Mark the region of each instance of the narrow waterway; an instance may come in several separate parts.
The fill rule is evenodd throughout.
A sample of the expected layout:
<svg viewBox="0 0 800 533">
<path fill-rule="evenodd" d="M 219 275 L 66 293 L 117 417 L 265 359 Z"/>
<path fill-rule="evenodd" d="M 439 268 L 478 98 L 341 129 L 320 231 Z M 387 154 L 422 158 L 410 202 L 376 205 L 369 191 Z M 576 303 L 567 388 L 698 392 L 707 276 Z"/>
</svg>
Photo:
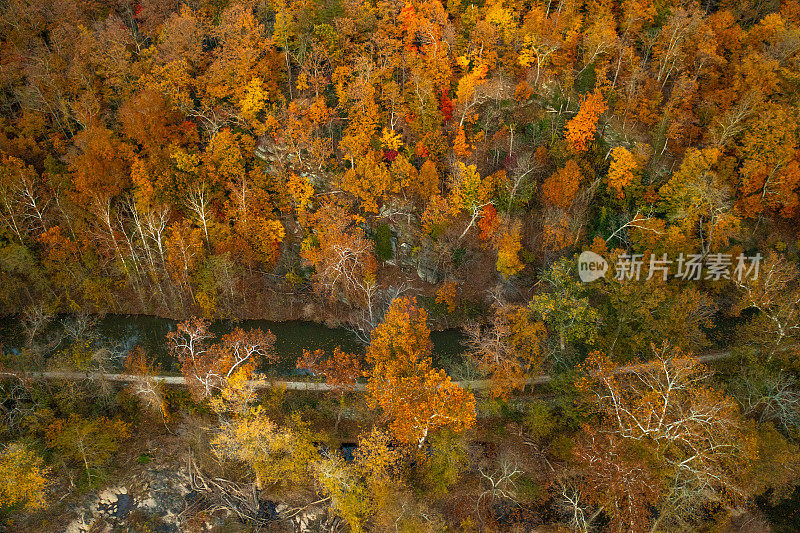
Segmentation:
<svg viewBox="0 0 800 533">
<path fill-rule="evenodd" d="M 276 337 L 276 352 L 279 358 L 277 363 L 261 369 L 267 373 L 282 376 L 297 375 L 296 362 L 304 349 L 314 350 L 321 349 L 331 352 L 337 346 L 354 353 L 363 353 L 364 347 L 350 330 L 343 328 L 332 329 L 317 323 L 302 321 L 274 322 L 259 320 L 247 320 L 239 322 L 219 321 L 212 323 L 211 331 L 219 336 L 238 326 L 246 330 L 257 328 L 271 331 Z M 168 353 L 166 337 L 169 332 L 175 330 L 176 322 L 172 320 L 142 315 L 106 315 L 92 318 L 83 338 L 92 339 L 93 349 L 108 348 L 116 355 L 115 359 L 121 362 L 126 354 L 136 346 L 140 346 L 160 363 L 162 372 L 178 372 L 177 362 Z M 447 330 L 432 333 L 435 363 L 449 370 L 460 367 L 463 352 L 462 333 L 458 330 Z M 36 336 L 37 344 L 49 346 L 51 352 L 68 349 L 72 338 L 68 332 L 75 330 L 76 317 L 69 315 L 59 315 L 51 320 Z M 0 317 L 0 343 L 7 354 L 18 355 L 26 344 L 26 335 L 21 318 L 14 316 Z"/>
</svg>

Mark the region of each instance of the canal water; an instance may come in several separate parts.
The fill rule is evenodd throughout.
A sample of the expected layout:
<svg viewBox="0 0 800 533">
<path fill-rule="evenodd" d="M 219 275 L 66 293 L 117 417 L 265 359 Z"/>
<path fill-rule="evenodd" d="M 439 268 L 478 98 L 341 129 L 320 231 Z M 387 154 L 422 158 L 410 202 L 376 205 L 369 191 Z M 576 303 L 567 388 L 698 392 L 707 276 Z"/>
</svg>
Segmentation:
<svg viewBox="0 0 800 533">
<path fill-rule="evenodd" d="M 331 352 L 337 346 L 348 352 L 363 354 L 364 347 L 350 330 L 343 328 L 329 328 L 318 323 L 302 321 L 273 322 L 261 320 L 246 320 L 237 322 L 221 321 L 211 323 L 211 332 L 217 335 L 225 334 L 237 326 L 247 330 L 256 328 L 271 331 L 276 337 L 276 353 L 280 360 L 260 370 L 269 374 L 287 376 L 301 374 L 294 366 L 304 349 L 314 350 L 321 349 Z M 92 348 L 109 348 L 123 360 L 125 354 L 138 345 L 159 362 L 163 373 L 178 372 L 177 362 L 168 353 L 166 335 L 176 328 L 177 321 L 144 315 L 105 315 L 90 318 L 91 325 L 83 336 L 93 339 Z M 435 364 L 449 370 L 458 369 L 463 363 L 462 333 L 458 330 L 432 332 Z M 35 338 L 40 345 L 49 345 L 53 352 L 67 348 L 70 343 L 69 331 L 75 329 L 76 316 L 60 315 L 53 318 Z M 27 342 L 25 331 L 19 316 L 0 317 L 0 343 L 7 354 L 19 354 Z"/>
</svg>

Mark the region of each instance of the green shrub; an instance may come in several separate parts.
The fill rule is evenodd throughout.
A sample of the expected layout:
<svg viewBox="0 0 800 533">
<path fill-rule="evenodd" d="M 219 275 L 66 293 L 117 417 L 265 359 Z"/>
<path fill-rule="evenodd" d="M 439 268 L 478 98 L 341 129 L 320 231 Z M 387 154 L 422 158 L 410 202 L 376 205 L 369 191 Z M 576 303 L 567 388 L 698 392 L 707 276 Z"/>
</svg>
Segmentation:
<svg viewBox="0 0 800 533">
<path fill-rule="evenodd" d="M 375 245 L 375 250 L 377 258 L 382 261 L 386 261 L 392 258 L 391 229 L 387 224 L 380 224 L 377 229 L 374 237 Z"/>
<path fill-rule="evenodd" d="M 555 423 L 548 407 L 545 402 L 537 399 L 530 403 L 523 419 L 523 426 L 527 434 L 534 440 L 539 441 L 547 437 L 552 433 Z"/>
</svg>

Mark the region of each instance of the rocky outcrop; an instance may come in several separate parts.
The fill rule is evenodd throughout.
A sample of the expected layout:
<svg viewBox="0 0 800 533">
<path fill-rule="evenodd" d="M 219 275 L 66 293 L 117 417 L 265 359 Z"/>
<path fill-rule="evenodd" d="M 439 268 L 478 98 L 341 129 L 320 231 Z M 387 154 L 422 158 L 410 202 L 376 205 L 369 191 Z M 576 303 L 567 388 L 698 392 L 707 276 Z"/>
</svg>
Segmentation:
<svg viewBox="0 0 800 533">
<path fill-rule="evenodd" d="M 214 499 L 213 494 L 192 490 L 189 473 L 183 468 L 172 469 L 162 467 L 148 469 L 130 479 L 126 484 L 106 488 L 90 498 L 74 510 L 76 517 L 66 526 L 65 533 L 108 533 L 120 531 L 140 532 L 143 523 L 147 523 L 148 530 L 156 530 L 163 533 L 179 533 L 187 530 L 187 521 L 197 525 L 196 517 L 202 516 L 200 525 L 208 531 L 224 531 L 230 520 L 240 521 L 240 517 L 229 511 L 219 510 L 211 515 L 198 515 L 198 511 L 206 510 Z M 261 526 L 271 524 L 276 527 L 275 531 L 329 531 L 339 519 L 331 509 L 329 500 L 325 499 L 300 508 L 266 499 L 264 495 L 260 495 L 257 514 L 254 518 L 254 524 Z"/>
<path fill-rule="evenodd" d="M 131 480 L 130 486 L 118 486 L 105 489 L 88 501 L 86 505 L 76 509 L 77 517 L 66 526 L 66 533 L 85 533 L 97 531 L 111 530 L 117 527 L 125 527 L 126 521 L 134 510 L 138 510 L 150 515 L 157 516 L 165 531 L 183 531 L 182 515 L 187 506 L 187 497 L 190 493 L 188 473 L 184 470 L 151 469 L 144 472 L 139 479 Z"/>
<path fill-rule="evenodd" d="M 420 252 L 417 265 L 417 273 L 420 279 L 430 284 L 436 284 L 439 280 L 439 274 L 438 261 L 436 255 L 431 251 L 425 250 Z"/>
</svg>

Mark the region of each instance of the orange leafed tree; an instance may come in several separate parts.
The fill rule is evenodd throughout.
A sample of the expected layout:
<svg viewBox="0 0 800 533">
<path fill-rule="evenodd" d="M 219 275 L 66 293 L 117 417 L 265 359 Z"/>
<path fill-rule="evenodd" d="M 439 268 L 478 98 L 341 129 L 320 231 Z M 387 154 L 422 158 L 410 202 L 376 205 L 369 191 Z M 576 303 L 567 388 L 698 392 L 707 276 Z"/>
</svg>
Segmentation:
<svg viewBox="0 0 800 533">
<path fill-rule="evenodd" d="M 431 432 L 445 426 L 459 433 L 475 423 L 475 400 L 473 395 L 452 382 L 445 372 L 432 366 L 432 344 L 427 323 L 427 313 L 418 307 L 412 298 L 399 298 L 392 303 L 383 321 L 372 333 L 372 342 L 367 351 L 367 359 L 373 366 L 369 374 L 368 390 L 370 405 L 381 408 L 389 422 L 389 429 L 397 440 L 404 443 L 414 443 L 421 448 Z"/>
<path fill-rule="evenodd" d="M 572 223 L 571 218 L 567 216 L 562 210 L 553 208 L 545 210 L 541 238 L 542 244 L 545 249 L 554 251 L 561 250 L 575 244 L 578 237 Z"/>
<path fill-rule="evenodd" d="M 313 374 L 324 376 L 326 382 L 331 388 L 331 393 L 338 397 L 340 407 L 337 412 L 337 416 L 334 431 L 338 430 L 344 408 L 346 394 L 354 390 L 357 381 L 363 374 L 362 362 L 356 354 L 344 352 L 338 345 L 331 356 L 325 357 L 325 351 L 320 349 L 314 351 L 304 350 L 303 355 L 297 360 L 297 368 L 309 371 Z"/>
<path fill-rule="evenodd" d="M 782 106 L 773 104 L 765 107 L 748 126 L 742 140 L 742 149 L 743 160 L 740 173 L 742 182 L 739 190 L 741 211 L 747 216 L 755 217 L 764 212 L 773 212 L 785 218 L 790 218 L 796 215 L 800 206 L 800 144 L 797 133 L 797 113 Z"/>
<path fill-rule="evenodd" d="M 93 121 L 85 130 L 76 135 L 74 143 L 79 150 L 70 160 L 70 169 L 73 174 L 78 199 L 83 205 L 90 206 L 95 202 L 101 202 L 106 199 L 118 195 L 127 183 L 130 175 L 126 160 L 129 153 L 126 146 L 115 139 L 112 132 L 99 123 Z"/>
<path fill-rule="evenodd" d="M 601 115 L 607 108 L 605 100 L 599 89 L 588 96 L 582 104 L 579 111 L 566 125 L 566 140 L 575 152 L 585 152 L 588 148 L 588 144 L 593 140 L 598 121 Z"/>
<path fill-rule="evenodd" d="M 297 363 L 297 368 L 307 370 L 313 374 L 324 376 L 326 383 L 336 390 L 348 391 L 353 389 L 357 379 L 364 374 L 359 356 L 343 351 L 338 345 L 331 356 L 325 357 L 325 351 L 320 349 L 314 351 L 304 350 L 303 354 Z"/>
<path fill-rule="evenodd" d="M 249 375 L 262 362 L 274 362 L 276 358 L 274 351 L 275 336 L 269 331 L 253 330 L 247 331 L 237 328 L 222 337 L 219 343 L 212 343 L 213 336 L 209 331 L 209 322 L 203 319 L 194 318 L 178 324 L 176 331 L 168 333 L 169 350 L 178 360 L 181 366 L 181 370 L 194 394 L 201 399 L 211 396 L 215 390 L 222 388 L 234 373 L 242 371 Z"/>
<path fill-rule="evenodd" d="M 454 280 L 448 280 L 441 284 L 441 285 L 436 292 L 436 303 L 446 305 L 449 313 L 453 313 L 457 309 L 458 285 Z"/>
<path fill-rule="evenodd" d="M 361 304 L 371 308 L 371 299 L 374 295 L 377 264 L 373 254 L 374 245 L 364 234 L 363 230 L 357 227 L 351 227 L 349 217 L 343 209 L 329 206 L 316 213 L 316 235 L 318 244 L 316 246 L 305 243 L 301 254 L 306 265 L 313 266 L 315 270 L 313 279 L 318 290 L 332 298 L 342 297 L 354 304 Z"/>
<path fill-rule="evenodd" d="M 542 187 L 542 192 L 544 200 L 549 204 L 564 209 L 570 208 L 577 193 L 582 179 L 582 174 L 580 168 L 574 159 L 570 159 L 563 168 L 554 173 L 545 180 Z"/>
<path fill-rule="evenodd" d="M 459 127 L 458 131 L 453 142 L 453 150 L 457 157 L 465 159 L 469 157 L 471 153 L 470 148 L 466 140 L 465 133 L 463 127 Z"/>
<path fill-rule="evenodd" d="M 412 190 L 414 190 L 426 201 L 439 191 L 439 177 L 435 162 L 430 160 L 426 160 L 422 165 L 415 180 L 412 180 Z"/>
<path fill-rule="evenodd" d="M 543 359 L 541 345 L 546 335 L 544 323 L 532 320 L 527 308 L 497 302 L 492 323 L 488 326 L 484 327 L 476 323 L 469 325 L 465 329 L 468 354 L 476 360 L 481 371 L 492 378 L 492 396 L 502 398 L 508 398 L 514 390 L 523 389 L 527 378 L 540 370 Z"/>
<path fill-rule="evenodd" d="M 579 484 L 579 489 L 588 503 L 597 508 L 607 508 L 612 519 L 612 523 L 617 531 L 642 532 L 649 531 L 651 519 L 651 504 L 659 498 L 663 489 L 663 482 L 657 478 L 650 466 L 636 457 L 634 449 L 610 435 L 588 426 L 583 428 L 584 439 L 577 443 L 573 451 L 574 462 L 584 473 Z"/>
</svg>

